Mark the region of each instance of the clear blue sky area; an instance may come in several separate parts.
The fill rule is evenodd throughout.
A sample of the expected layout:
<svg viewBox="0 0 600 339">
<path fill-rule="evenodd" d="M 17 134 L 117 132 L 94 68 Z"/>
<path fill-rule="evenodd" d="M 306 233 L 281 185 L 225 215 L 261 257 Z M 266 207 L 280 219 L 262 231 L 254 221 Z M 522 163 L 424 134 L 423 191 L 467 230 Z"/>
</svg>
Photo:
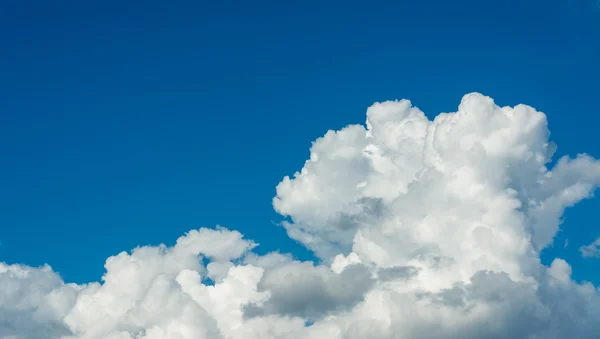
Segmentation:
<svg viewBox="0 0 600 339">
<path fill-rule="evenodd" d="M 261 244 L 259 251 L 279 250 L 307 259 L 312 255 L 287 237 L 270 203 L 279 180 L 302 167 L 312 141 L 329 130 L 364 121 L 366 108 L 375 101 L 406 97 L 432 117 L 443 111 L 455 111 L 463 95 L 474 90 L 493 97 L 500 106 L 526 103 L 548 114 L 552 139 L 559 144 L 558 155 L 586 152 L 600 158 L 598 128 L 600 121 L 600 8 L 594 0 L 412 1 L 238 1 L 1 1 L 0 11 L 0 261 L 32 265 L 51 264 L 67 281 L 82 282 L 100 279 L 106 257 L 144 244 L 172 243 L 187 230 L 219 224 L 238 230 Z M 600 236 L 598 221 L 599 199 L 580 204 L 566 214 L 567 231 L 558 234 L 556 247 L 543 253 L 545 262 L 559 255 L 574 266 L 574 278 L 600 282 L 598 261 L 580 259 L 577 248 Z"/>
</svg>

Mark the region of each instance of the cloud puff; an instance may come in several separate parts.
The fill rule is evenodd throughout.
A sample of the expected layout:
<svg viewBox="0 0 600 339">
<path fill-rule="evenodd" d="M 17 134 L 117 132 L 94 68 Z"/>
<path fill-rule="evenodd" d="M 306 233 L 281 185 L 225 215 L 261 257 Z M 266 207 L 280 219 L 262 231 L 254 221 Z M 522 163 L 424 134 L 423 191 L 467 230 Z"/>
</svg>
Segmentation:
<svg viewBox="0 0 600 339">
<path fill-rule="evenodd" d="M 367 110 L 367 123 L 330 131 L 313 143 L 310 158 L 299 172 L 278 184 L 273 208 L 292 221 L 282 223 L 289 235 L 316 253 L 323 263 L 299 262 L 290 255 L 275 252 L 260 256 L 252 251 L 256 244 L 238 232 L 222 228 L 193 230 L 179 239 L 174 246 L 145 246 L 107 258 L 103 281 L 84 285 L 67 284 L 48 266 L 39 268 L 0 264 L 0 338 L 140 339 L 177 338 L 222 339 L 282 339 L 525 338 L 595 338 L 600 331 L 600 291 L 590 283 L 578 284 L 571 279 L 572 267 L 563 259 L 555 259 L 549 268 L 540 264 L 539 252 L 553 243 L 565 209 L 592 195 L 600 181 L 600 162 L 588 156 L 564 157 L 548 168 L 556 146 L 550 140 L 546 115 L 528 106 L 498 107 L 491 98 L 473 92 L 464 96 L 456 112 L 439 114 L 431 121 L 407 100 L 376 103 Z M 583 256 L 594 256 L 598 243 L 581 248 Z"/>
<path fill-rule="evenodd" d="M 7 265 L 0 262 L 0 338 L 17 338 L 30 339 L 47 337 L 58 338 L 69 333 L 69 329 L 63 320 L 75 302 L 78 292 L 84 287 L 71 284 L 64 284 L 60 277 L 48 266 L 35 268 L 19 265 Z"/>
</svg>

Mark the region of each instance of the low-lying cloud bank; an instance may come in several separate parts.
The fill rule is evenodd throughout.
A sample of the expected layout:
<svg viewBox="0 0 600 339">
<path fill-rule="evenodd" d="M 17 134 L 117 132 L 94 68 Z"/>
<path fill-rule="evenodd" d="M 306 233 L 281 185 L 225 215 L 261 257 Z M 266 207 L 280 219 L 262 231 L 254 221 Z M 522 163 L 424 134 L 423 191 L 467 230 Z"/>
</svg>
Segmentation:
<svg viewBox="0 0 600 339">
<path fill-rule="evenodd" d="M 48 266 L 38 268 L 0 263 L 0 338 L 41 338 L 132 339 L 185 338 L 196 339 L 336 339 L 517 338 L 540 339 L 563 338 L 597 338 L 600 331 L 600 291 L 590 283 L 578 284 L 571 279 L 571 266 L 558 258 L 548 268 L 540 263 L 539 252 L 554 241 L 564 209 L 591 195 L 600 181 L 600 161 L 585 155 L 560 159 L 552 169 L 546 168 L 555 149 L 549 138 L 546 116 L 530 106 L 498 107 L 491 98 L 473 92 L 464 96 L 456 113 L 441 113 L 432 122 L 407 100 L 376 103 L 368 109 L 366 126 L 352 125 L 316 140 L 302 170 L 278 184 L 273 206 L 293 222 L 283 223 L 289 235 L 311 249 L 322 259 L 322 264 L 295 261 L 290 255 L 275 253 L 260 256 L 251 251 L 257 245 L 238 232 L 222 228 L 193 230 L 179 239 L 174 247 L 142 247 L 107 258 L 103 281 L 83 285 L 67 284 Z M 597 243 L 582 249 L 584 255 L 597 256 Z"/>
</svg>

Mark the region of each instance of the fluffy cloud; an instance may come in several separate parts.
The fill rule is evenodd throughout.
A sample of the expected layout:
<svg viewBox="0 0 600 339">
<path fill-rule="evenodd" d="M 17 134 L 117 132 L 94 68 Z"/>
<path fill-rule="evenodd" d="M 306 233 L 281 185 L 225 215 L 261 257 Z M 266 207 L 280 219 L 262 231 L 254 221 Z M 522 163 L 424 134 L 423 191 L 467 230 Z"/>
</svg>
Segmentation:
<svg viewBox="0 0 600 339">
<path fill-rule="evenodd" d="M 539 251 L 552 244 L 565 209 L 592 195 L 600 180 L 600 162 L 586 155 L 559 159 L 551 169 L 547 167 L 555 150 L 544 114 L 529 106 L 499 107 L 488 97 L 474 92 L 464 96 L 456 113 L 441 113 L 431 121 L 407 100 L 377 103 L 368 108 L 366 125 L 353 125 L 327 134 L 313 143 L 310 158 L 299 172 L 278 184 L 273 208 L 292 221 L 282 224 L 290 235 L 320 256 L 321 263 L 301 262 L 286 253 L 259 255 L 251 251 L 257 245 L 238 232 L 221 228 L 193 230 L 180 238 L 174 246 L 144 246 L 107 259 L 102 282 L 81 285 L 67 284 L 48 266 L 38 268 L 0 264 L 0 338 L 126 339 L 191 338 L 197 339 L 272 339 L 507 338 L 595 338 L 600 331 L 600 290 L 589 283 L 578 284 L 571 279 L 572 268 L 566 261 L 556 258 L 549 268 L 540 264 Z M 590 257 L 599 250 L 597 242 L 580 250 Z"/>
<path fill-rule="evenodd" d="M 71 284 L 64 284 L 60 277 L 48 266 L 34 268 L 18 265 L 7 265 L 0 262 L 0 338 L 41 338 L 45 337 L 58 338 L 69 333 L 69 329 L 63 320 L 66 315 L 74 304 L 78 293 L 84 287 Z"/>
</svg>

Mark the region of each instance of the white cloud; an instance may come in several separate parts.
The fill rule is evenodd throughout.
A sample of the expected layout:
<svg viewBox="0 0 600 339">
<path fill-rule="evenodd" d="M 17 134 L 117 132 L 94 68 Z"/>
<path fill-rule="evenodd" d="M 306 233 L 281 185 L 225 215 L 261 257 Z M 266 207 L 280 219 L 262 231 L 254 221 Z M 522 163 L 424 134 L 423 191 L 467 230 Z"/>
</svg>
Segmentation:
<svg viewBox="0 0 600 339">
<path fill-rule="evenodd" d="M 313 143 L 310 157 L 301 171 L 279 183 L 273 208 L 293 221 L 284 224 L 290 236 L 314 251 L 325 262 L 321 265 L 294 260 L 290 255 L 275 253 L 259 255 L 251 251 L 257 245 L 236 232 L 222 228 L 193 230 L 179 239 L 174 247 L 146 246 L 108 258 L 103 282 L 84 285 L 65 284 L 48 266 L 40 268 L 0 264 L 0 338 L 156 339 L 160 338 L 273 339 L 504 338 L 595 338 L 600 331 L 600 291 L 590 283 L 578 284 L 571 279 L 572 267 L 560 258 L 547 268 L 540 263 L 539 252 L 552 243 L 565 209 L 592 195 L 600 180 L 600 162 L 586 155 L 560 159 L 553 168 L 546 168 L 554 151 L 545 115 L 528 106 L 498 107 L 491 98 L 473 92 L 463 97 L 457 112 L 441 114 L 431 121 L 407 100 L 376 103 L 368 109 L 366 126 L 354 125 L 327 134 Z M 594 256 L 599 242 L 581 248 L 583 255 Z M 205 268 L 199 257 L 209 259 Z M 215 284 L 203 284 L 209 277 Z"/>
<path fill-rule="evenodd" d="M 64 284 L 60 277 L 48 266 L 35 268 L 18 265 L 7 265 L 0 262 L 0 338 L 11 337 L 27 339 L 47 337 L 56 338 L 69 333 L 68 327 L 62 320 L 69 311 L 77 298 L 77 294 L 84 287 Z"/>
<path fill-rule="evenodd" d="M 590 258 L 600 258 L 600 238 L 597 238 L 595 241 L 588 245 L 580 247 L 580 251 L 583 257 Z"/>
</svg>

